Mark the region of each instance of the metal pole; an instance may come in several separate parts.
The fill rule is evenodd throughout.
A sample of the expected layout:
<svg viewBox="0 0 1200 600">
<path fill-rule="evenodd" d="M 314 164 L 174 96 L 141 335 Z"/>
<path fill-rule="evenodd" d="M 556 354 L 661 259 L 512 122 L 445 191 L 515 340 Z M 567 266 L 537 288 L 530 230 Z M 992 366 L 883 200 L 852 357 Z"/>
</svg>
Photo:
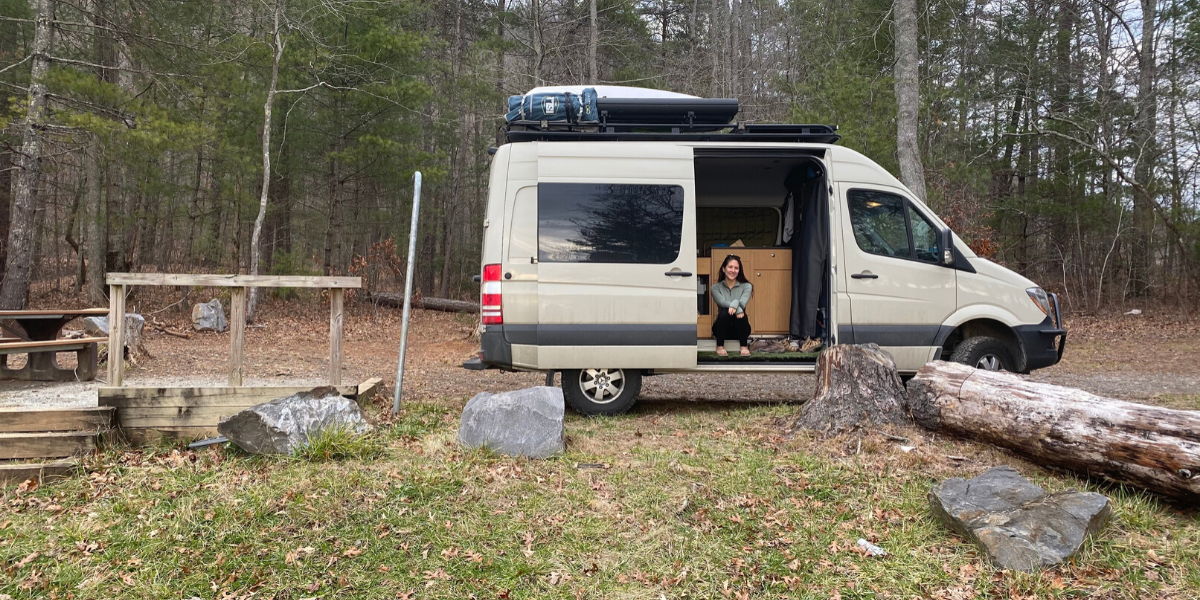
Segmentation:
<svg viewBox="0 0 1200 600">
<path fill-rule="evenodd" d="M 411 306 L 412 284 L 415 257 L 422 177 L 421 172 L 417 171 L 413 175 L 414 183 L 413 208 L 409 243 L 402 322 L 402 328 L 399 352 L 393 407 L 393 414 L 398 414 L 400 407 L 407 338 Z"/>
</svg>

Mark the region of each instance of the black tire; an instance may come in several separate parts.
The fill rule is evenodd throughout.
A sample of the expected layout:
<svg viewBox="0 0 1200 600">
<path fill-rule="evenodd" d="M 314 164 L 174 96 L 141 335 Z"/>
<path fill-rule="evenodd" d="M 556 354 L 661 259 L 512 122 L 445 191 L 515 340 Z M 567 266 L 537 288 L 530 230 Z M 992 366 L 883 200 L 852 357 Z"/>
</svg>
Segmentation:
<svg viewBox="0 0 1200 600">
<path fill-rule="evenodd" d="M 642 378 L 640 371 L 629 369 L 601 369 L 570 370 L 562 370 L 561 385 L 566 403 L 574 410 L 586 416 L 609 416 L 625 413 L 633 406 L 640 392 Z M 598 390 L 596 385 L 588 387 L 598 379 L 604 389 Z"/>
<path fill-rule="evenodd" d="M 1015 362 L 1005 344 L 1000 339 L 984 336 L 968 338 L 956 346 L 949 360 L 977 368 L 994 371 L 1001 370 L 1016 372 Z"/>
</svg>

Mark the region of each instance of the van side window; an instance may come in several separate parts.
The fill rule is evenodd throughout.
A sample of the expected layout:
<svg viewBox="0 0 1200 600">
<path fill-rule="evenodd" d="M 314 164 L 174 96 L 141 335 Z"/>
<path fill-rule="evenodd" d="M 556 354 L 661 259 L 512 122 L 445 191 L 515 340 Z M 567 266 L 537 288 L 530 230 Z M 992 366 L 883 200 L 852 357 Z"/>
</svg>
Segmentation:
<svg viewBox="0 0 1200 600">
<path fill-rule="evenodd" d="M 545 262 L 667 264 L 674 262 L 680 254 L 683 225 L 684 191 L 681 185 L 538 183 L 538 261 Z"/>
<path fill-rule="evenodd" d="M 912 258 L 905 214 L 905 199 L 897 195 L 871 190 L 850 190 L 847 195 L 851 222 L 857 244 L 864 251 L 872 254 L 905 258 Z"/>
</svg>

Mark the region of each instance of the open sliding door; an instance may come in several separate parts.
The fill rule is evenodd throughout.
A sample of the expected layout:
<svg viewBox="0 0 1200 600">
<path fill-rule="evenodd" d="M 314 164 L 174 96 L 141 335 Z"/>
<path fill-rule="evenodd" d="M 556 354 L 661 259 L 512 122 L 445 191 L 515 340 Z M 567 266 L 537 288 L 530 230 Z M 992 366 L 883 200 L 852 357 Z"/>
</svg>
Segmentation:
<svg viewBox="0 0 1200 600">
<path fill-rule="evenodd" d="M 538 367 L 542 369 L 605 368 L 682 369 L 696 366 L 696 237 L 695 190 L 692 148 L 660 143 L 555 143 L 538 143 L 537 210 L 538 312 L 537 327 Z"/>
</svg>

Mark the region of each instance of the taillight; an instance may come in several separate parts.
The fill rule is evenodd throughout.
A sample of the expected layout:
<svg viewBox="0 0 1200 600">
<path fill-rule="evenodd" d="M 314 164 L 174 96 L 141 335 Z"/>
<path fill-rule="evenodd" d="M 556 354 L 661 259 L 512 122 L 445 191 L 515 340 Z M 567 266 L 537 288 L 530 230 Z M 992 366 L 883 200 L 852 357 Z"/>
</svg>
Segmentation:
<svg viewBox="0 0 1200 600">
<path fill-rule="evenodd" d="M 484 266 L 482 285 L 481 314 L 483 325 L 499 325 L 503 323 L 501 292 L 501 264 L 489 264 Z"/>
</svg>

